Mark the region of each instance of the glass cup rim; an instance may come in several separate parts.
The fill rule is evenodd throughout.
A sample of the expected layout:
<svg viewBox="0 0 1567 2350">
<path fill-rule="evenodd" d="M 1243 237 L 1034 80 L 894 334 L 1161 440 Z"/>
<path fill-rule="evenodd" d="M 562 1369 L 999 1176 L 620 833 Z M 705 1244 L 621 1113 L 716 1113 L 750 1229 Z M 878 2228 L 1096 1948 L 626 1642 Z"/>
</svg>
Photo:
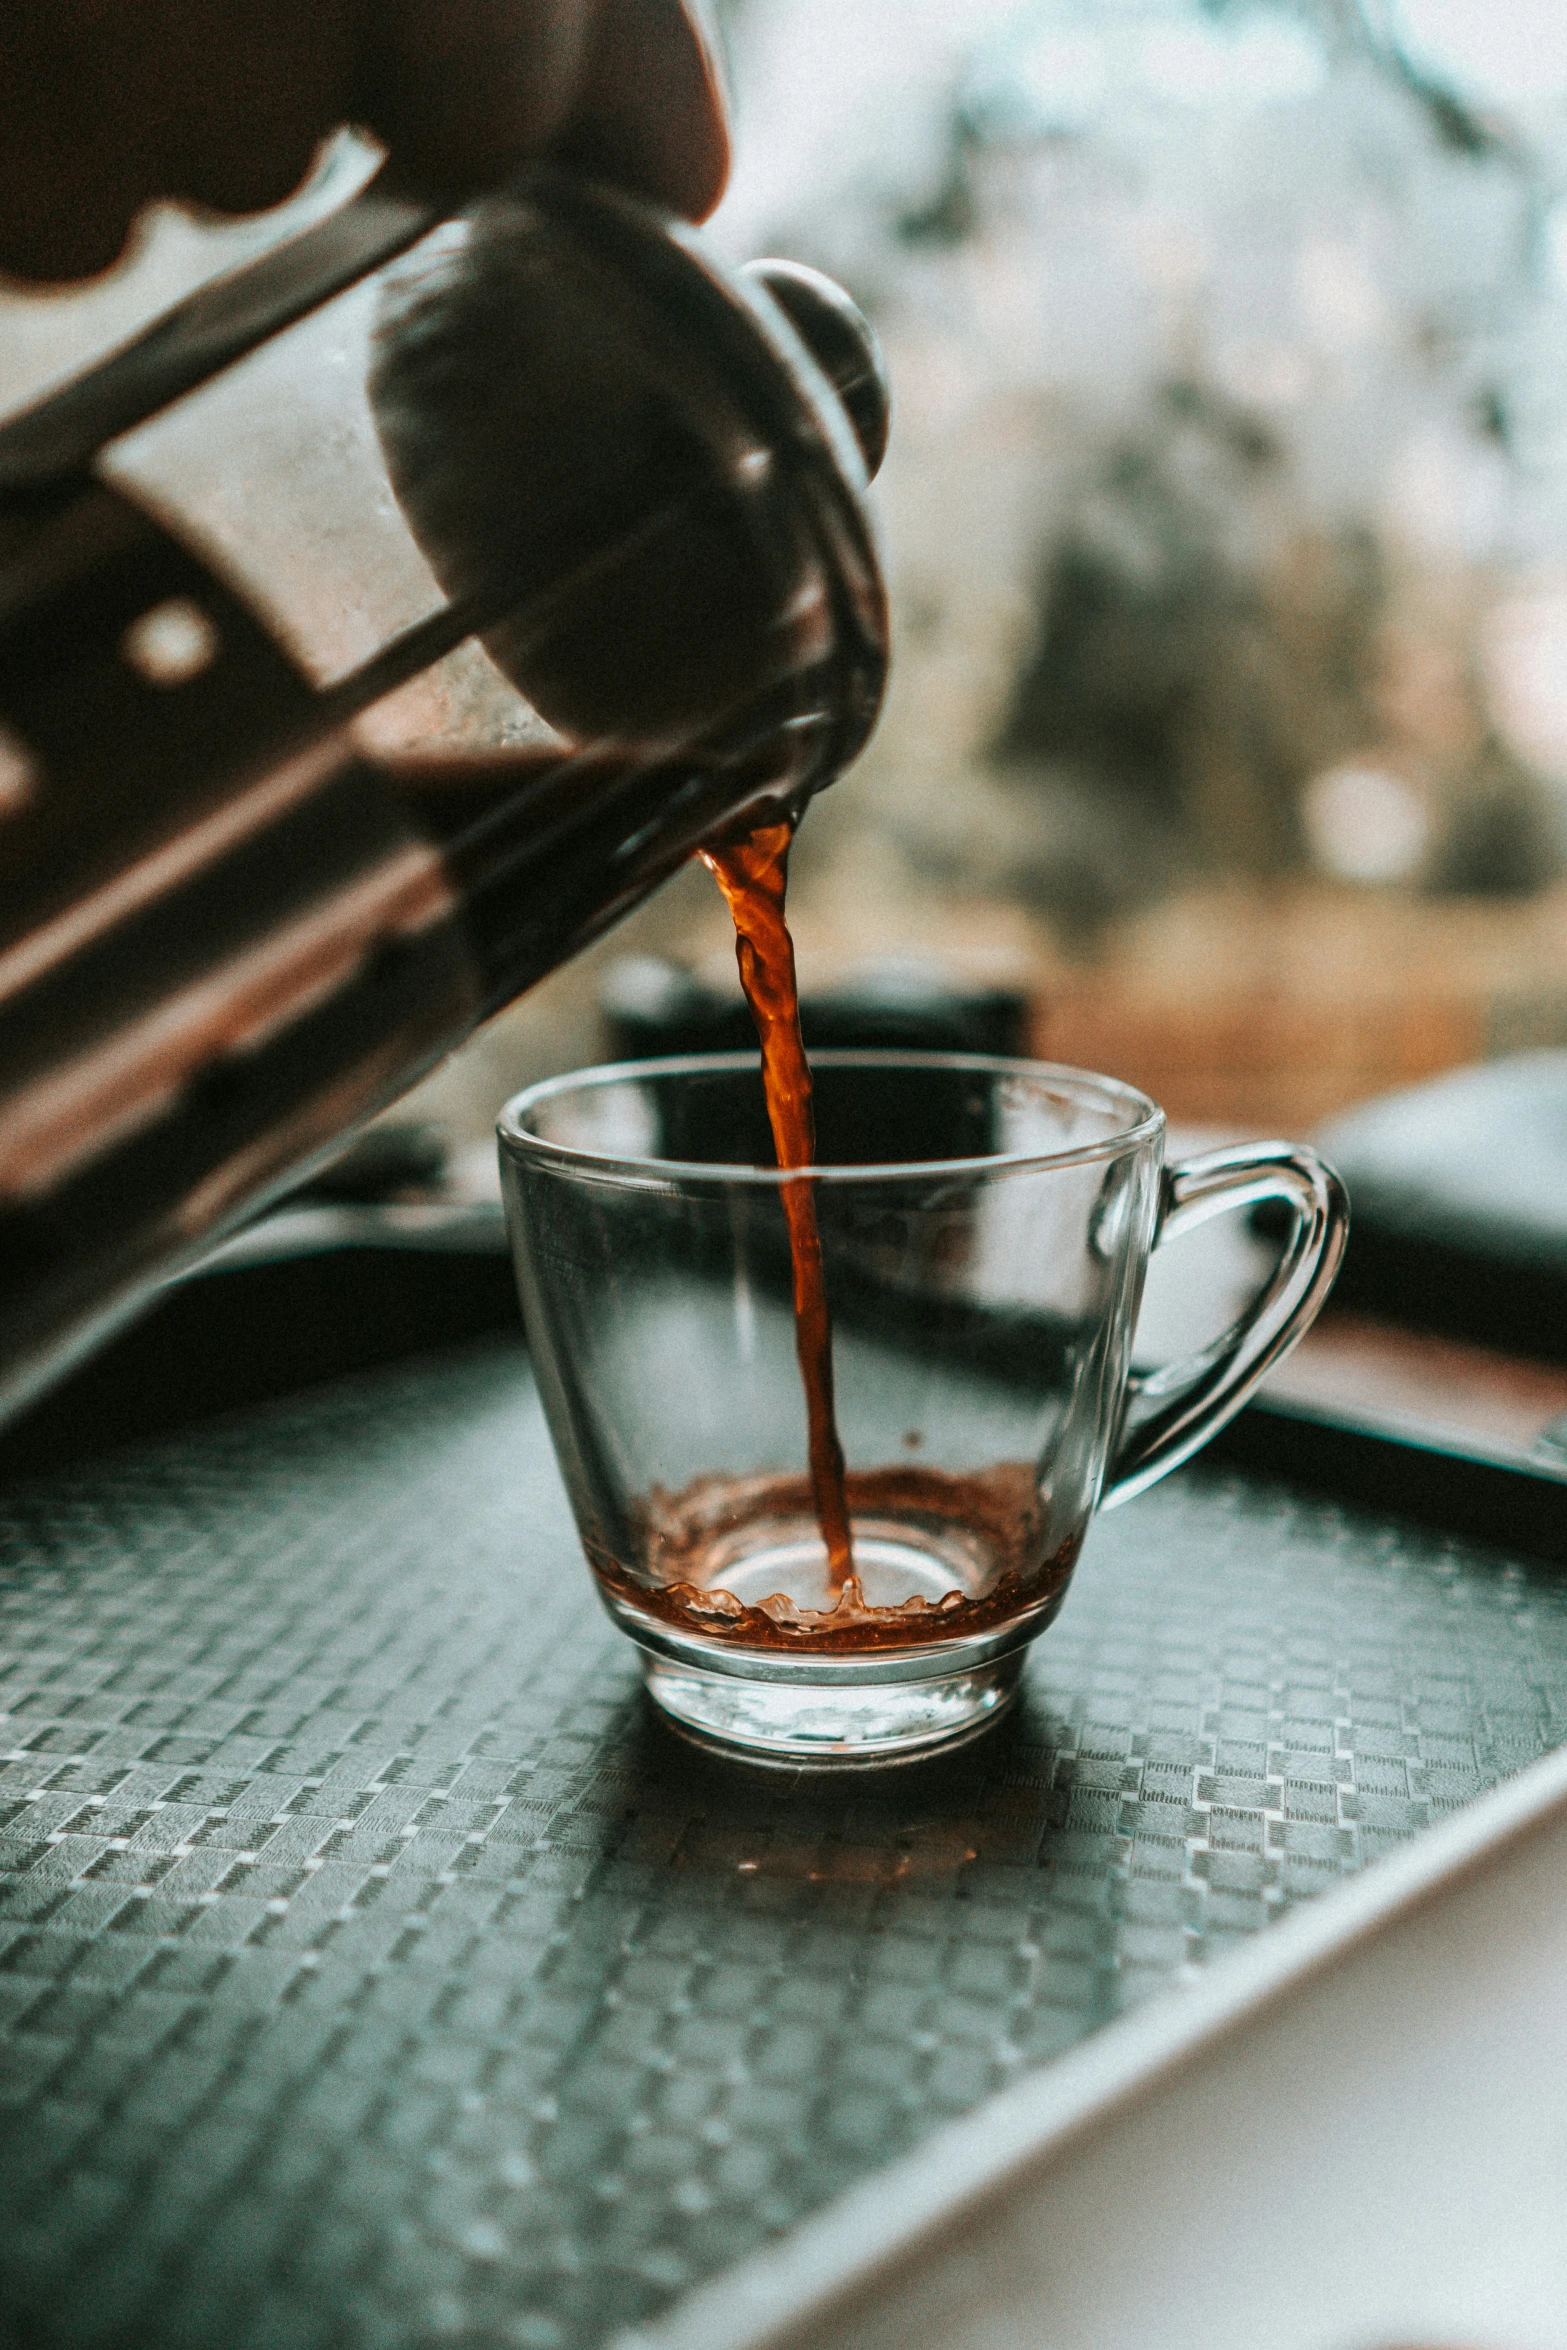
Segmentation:
<svg viewBox="0 0 1567 2350">
<path fill-rule="evenodd" d="M 692 1075 L 738 1074 L 760 1069 L 759 1050 L 680 1054 L 599 1064 L 537 1081 L 506 1101 L 496 1123 L 502 1151 L 558 1169 L 643 1180 L 702 1181 L 733 1187 L 805 1182 L 834 1187 L 904 1180 L 979 1176 L 1014 1170 L 1067 1168 L 1106 1161 L 1163 1134 L 1166 1114 L 1151 1098 L 1122 1080 L 1070 1065 L 1020 1057 L 918 1049 L 833 1047 L 809 1052 L 811 1068 L 846 1067 L 968 1072 L 1041 1081 L 1067 1092 L 1093 1090 L 1126 1107 L 1127 1125 L 1096 1140 L 1049 1150 L 1027 1149 L 930 1160 L 817 1164 L 795 1170 L 737 1162 L 687 1160 L 556 1143 L 528 1130 L 523 1121 L 536 1104 L 575 1091 L 602 1090 L 615 1083 Z"/>
</svg>

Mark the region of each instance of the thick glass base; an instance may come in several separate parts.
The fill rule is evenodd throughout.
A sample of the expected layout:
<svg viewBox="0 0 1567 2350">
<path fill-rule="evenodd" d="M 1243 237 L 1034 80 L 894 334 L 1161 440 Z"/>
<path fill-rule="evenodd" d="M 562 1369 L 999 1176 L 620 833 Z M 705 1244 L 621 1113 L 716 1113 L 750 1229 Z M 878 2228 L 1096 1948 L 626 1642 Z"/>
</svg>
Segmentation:
<svg viewBox="0 0 1567 2350">
<path fill-rule="evenodd" d="M 733 1671 L 715 1671 L 643 1650 L 642 1667 L 649 1694 L 675 1730 L 714 1752 L 768 1766 L 843 1769 L 919 1761 L 964 1745 L 998 1721 L 1014 1700 L 1025 1651 L 1015 1647 L 1011 1652 L 945 1675 L 914 1679 L 824 1681 L 745 1677 Z"/>
</svg>

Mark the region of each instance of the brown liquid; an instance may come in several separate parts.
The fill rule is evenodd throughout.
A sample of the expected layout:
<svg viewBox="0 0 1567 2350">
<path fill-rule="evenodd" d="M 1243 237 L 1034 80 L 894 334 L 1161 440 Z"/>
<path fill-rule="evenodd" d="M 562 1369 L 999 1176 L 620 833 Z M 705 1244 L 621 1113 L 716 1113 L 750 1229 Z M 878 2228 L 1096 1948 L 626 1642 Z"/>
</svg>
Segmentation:
<svg viewBox="0 0 1567 2350">
<path fill-rule="evenodd" d="M 882 1608 L 868 1604 L 852 1574 L 832 1608 L 813 1610 L 776 1593 L 749 1607 L 722 1585 L 724 1553 L 733 1544 L 737 1557 L 760 1536 L 787 1539 L 811 1510 L 812 1493 L 805 1478 L 765 1475 L 744 1479 L 715 1476 L 697 1479 L 676 1495 L 655 1487 L 642 1507 L 639 1549 L 651 1583 L 629 1575 L 606 1553 L 589 1548 L 598 1578 L 627 1608 L 748 1649 L 857 1651 L 967 1636 L 1032 1614 L 1052 1614 L 1068 1582 L 1082 1538 L 1074 1534 L 1047 1560 L 1039 1557 L 1044 1525 L 1034 1466 L 1020 1460 L 961 1475 L 913 1465 L 847 1472 L 844 1489 L 865 1534 L 882 1532 L 952 1556 L 953 1588 L 933 1602 L 917 1596 Z"/>
<path fill-rule="evenodd" d="M 835 1420 L 831 1338 L 813 1184 L 799 1180 L 780 1185 L 791 1245 L 796 1347 L 809 1419 L 809 1476 L 700 1477 L 677 1495 L 655 1486 L 641 1506 L 638 1547 L 646 1581 L 588 1545 L 600 1581 L 627 1609 L 746 1648 L 864 1651 L 968 1636 L 1019 1618 L 1054 1614 L 1074 1564 L 1081 1536 L 1074 1535 L 1047 1558 L 1038 1479 L 1031 1463 L 1007 1461 L 963 1476 L 913 1464 L 847 1472 Z M 741 981 L 759 1033 L 768 1114 L 780 1168 L 810 1168 L 815 1154 L 810 1072 L 801 1036 L 793 950 L 783 911 L 793 823 L 779 821 L 721 848 L 701 851 L 732 909 Z M 751 1605 L 723 1584 L 761 1549 L 793 1546 L 813 1516 L 827 1553 L 828 1606 L 812 1608 L 777 1590 Z M 950 1570 L 952 1587 L 933 1599 L 916 1593 L 886 1606 L 870 1603 L 856 1571 L 850 1532 L 851 1505 L 866 1545 L 904 1544 Z"/>
<path fill-rule="evenodd" d="M 702 850 L 734 915 L 739 976 L 758 1029 L 768 1116 L 780 1169 L 808 1168 L 815 1160 L 815 1141 L 810 1074 L 800 1027 L 793 947 L 784 912 L 788 856 L 795 826 L 779 820 L 720 848 Z M 850 1615 L 864 1603 L 854 1575 L 843 1453 L 835 1419 L 830 1319 L 826 1300 L 814 1189 L 807 1181 L 781 1185 L 791 1249 L 796 1348 L 807 1407 L 810 1477 L 815 1512 L 828 1556 L 829 1583 Z"/>
</svg>

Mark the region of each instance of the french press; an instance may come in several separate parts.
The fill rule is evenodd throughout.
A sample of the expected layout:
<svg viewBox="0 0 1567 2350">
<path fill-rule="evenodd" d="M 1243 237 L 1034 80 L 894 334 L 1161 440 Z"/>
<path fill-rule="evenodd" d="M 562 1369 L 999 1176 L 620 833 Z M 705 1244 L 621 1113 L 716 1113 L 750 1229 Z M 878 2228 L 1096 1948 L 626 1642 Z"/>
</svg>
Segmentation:
<svg viewBox="0 0 1567 2350">
<path fill-rule="evenodd" d="M 183 301 L 100 365 L 0 427 L 0 1411 L 17 1410 L 178 1269 L 324 1156 L 482 1020 L 618 918 L 706 840 L 802 804 L 850 761 L 873 725 L 888 662 L 886 607 L 864 496 L 885 435 L 886 392 L 868 328 L 831 283 L 786 263 L 726 270 L 695 232 L 625 195 L 541 166 L 452 218 L 378 178 L 336 211 Z M 292 603 L 255 529 L 225 528 L 222 489 L 255 465 L 250 442 L 226 438 L 224 391 L 340 301 L 373 326 L 346 365 L 385 459 L 376 528 L 407 528 L 430 592 L 418 614 L 344 667 L 314 659 L 310 598 Z M 362 718 L 473 638 L 539 714 L 524 743 L 458 759 L 367 756 Z M 314 566 L 344 522 L 334 512 L 295 535 Z"/>
</svg>

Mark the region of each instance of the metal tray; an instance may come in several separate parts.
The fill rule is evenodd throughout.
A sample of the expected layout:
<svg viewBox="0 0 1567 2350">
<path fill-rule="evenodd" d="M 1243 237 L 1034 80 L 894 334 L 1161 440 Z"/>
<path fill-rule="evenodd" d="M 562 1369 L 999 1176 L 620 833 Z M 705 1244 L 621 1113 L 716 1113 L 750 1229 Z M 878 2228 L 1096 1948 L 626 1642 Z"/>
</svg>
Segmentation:
<svg viewBox="0 0 1567 2350">
<path fill-rule="evenodd" d="M 1035 1651 L 1019 1716 L 963 1759 L 849 1787 L 749 1776 L 697 1761 L 648 1721 L 630 1656 L 590 1595 L 520 1352 L 495 1342 L 356 1378 L 11 1488 L 0 1509 L 5 1676 L 0 1683 L 0 2341 L 55 2346 L 509 2345 L 582 2350 L 652 2322 L 1020 2077 L 1153 2019 L 1169 1994 L 1282 1915 L 1402 1845 L 1567 1737 L 1567 1588 L 1551 1567 L 1230 1473 L 1190 1471 L 1096 1528 L 1062 1619 Z M 1251 2204 L 1261 2246 L 1270 2220 L 1269 2134 L 1259 2121 Z M 700 2310 L 672 2316 L 669 2340 L 697 2342 Z"/>
<path fill-rule="evenodd" d="M 1327 2350 L 1327 2345 L 1483 2342 L 1512 2350 L 1557 2350 L 1567 2315 L 1567 2206 L 1563 2175 L 1567 2064 L 1567 1756 L 1558 1753 L 1212 1970 L 1186 1992 L 1152 2003 L 934 2138 L 927 2147 L 635 2339 L 656 2350 L 893 2350 L 936 2341 L 946 2350 L 1146 2350 Z"/>
</svg>

